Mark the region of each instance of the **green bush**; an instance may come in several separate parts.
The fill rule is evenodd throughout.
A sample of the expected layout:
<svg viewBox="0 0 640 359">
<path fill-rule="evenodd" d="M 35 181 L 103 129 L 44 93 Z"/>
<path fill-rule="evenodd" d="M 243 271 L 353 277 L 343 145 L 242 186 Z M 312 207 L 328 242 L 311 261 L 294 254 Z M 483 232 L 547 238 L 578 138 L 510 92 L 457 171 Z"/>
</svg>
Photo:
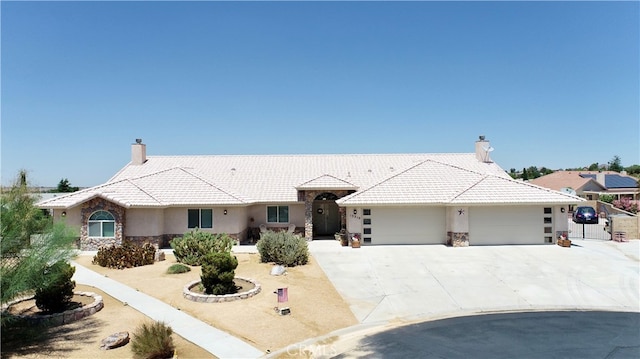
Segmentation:
<svg viewBox="0 0 640 359">
<path fill-rule="evenodd" d="M 161 322 L 157 322 L 150 323 L 144 323 L 136 329 L 132 336 L 131 347 L 134 358 L 157 359 L 172 358 L 174 355 L 175 347 L 172 336 L 173 331 L 171 327 Z"/>
<path fill-rule="evenodd" d="M 227 252 L 221 253 L 210 253 L 203 258 L 202 268 L 201 283 L 203 286 L 206 294 L 220 295 L 236 293 L 237 289 L 233 280 L 235 276 L 235 270 L 238 266 L 238 262 L 236 257 Z"/>
<path fill-rule="evenodd" d="M 177 263 L 172 265 L 167 269 L 167 273 L 170 274 L 176 274 L 185 273 L 191 271 L 191 268 L 185 265 Z"/>
<path fill-rule="evenodd" d="M 154 246 L 149 243 L 146 243 L 142 246 L 136 245 L 129 241 L 123 241 L 122 246 L 108 246 L 100 248 L 94 257 L 92 263 L 105 267 L 120 269 L 135 267 L 146 265 L 154 264 L 155 260 L 155 254 L 156 250 Z"/>
<path fill-rule="evenodd" d="M 170 244 L 173 249 L 174 255 L 179 262 L 189 265 L 197 266 L 202 264 L 203 257 L 211 253 L 230 252 L 235 242 L 233 238 L 226 234 L 214 234 L 206 232 L 202 232 L 196 228 L 195 230 L 188 232 L 182 237 L 178 237 L 173 239 Z"/>
<path fill-rule="evenodd" d="M 600 194 L 599 196 L 599 200 L 610 204 L 615 200 L 615 196 L 611 194 Z"/>
<path fill-rule="evenodd" d="M 274 262 L 276 264 L 290 267 L 298 265 L 305 265 L 308 261 L 308 245 L 305 239 L 297 235 L 291 233 L 283 232 L 266 231 L 261 237 L 256 246 L 261 257 L 261 262 L 268 263 Z"/>
<path fill-rule="evenodd" d="M 64 312 L 74 295 L 75 281 L 71 280 L 75 272 L 75 267 L 64 261 L 59 261 L 46 268 L 43 274 L 43 285 L 35 290 L 35 296 L 36 306 L 43 311 L 53 313 Z"/>
</svg>

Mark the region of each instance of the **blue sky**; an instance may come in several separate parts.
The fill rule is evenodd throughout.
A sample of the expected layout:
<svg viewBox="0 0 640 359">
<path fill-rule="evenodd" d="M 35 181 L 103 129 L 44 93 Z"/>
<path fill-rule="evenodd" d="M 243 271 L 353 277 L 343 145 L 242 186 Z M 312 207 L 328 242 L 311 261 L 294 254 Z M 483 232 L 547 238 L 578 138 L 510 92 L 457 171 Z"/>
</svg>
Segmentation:
<svg viewBox="0 0 640 359">
<path fill-rule="evenodd" d="M 27 169 L 32 185 L 55 186 L 61 178 L 68 178 L 73 186 L 93 186 L 104 182 L 130 161 L 130 144 L 142 137 L 149 155 L 333 153 L 472 152 L 477 135 L 485 135 L 495 149 L 491 157 L 506 170 L 534 166 L 560 169 L 607 162 L 619 155 L 624 167 L 640 163 L 639 2 L 129 2 L 1 2 L 1 138 L 2 184 L 10 184 L 20 169 Z"/>
</svg>

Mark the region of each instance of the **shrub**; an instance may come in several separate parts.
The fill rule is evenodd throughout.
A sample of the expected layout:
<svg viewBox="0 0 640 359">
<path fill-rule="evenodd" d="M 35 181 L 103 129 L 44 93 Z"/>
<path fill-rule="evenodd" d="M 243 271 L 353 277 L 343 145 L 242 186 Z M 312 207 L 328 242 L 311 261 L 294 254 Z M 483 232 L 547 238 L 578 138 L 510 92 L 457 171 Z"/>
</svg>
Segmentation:
<svg viewBox="0 0 640 359">
<path fill-rule="evenodd" d="M 615 200 L 615 196 L 611 194 L 600 194 L 598 199 L 603 202 L 609 203 L 611 204 Z"/>
<path fill-rule="evenodd" d="M 172 265 L 167 269 L 167 273 L 170 274 L 176 274 L 185 273 L 191 271 L 191 270 L 192 269 L 185 265 L 177 263 Z"/>
<path fill-rule="evenodd" d="M 156 359 L 173 358 L 175 347 L 172 336 L 173 331 L 171 327 L 161 322 L 156 322 L 150 323 L 144 323 L 136 329 L 132 336 L 131 344 L 131 348 L 135 358 Z"/>
<path fill-rule="evenodd" d="M 308 246 L 305 239 L 297 235 L 285 232 L 266 231 L 258 242 L 256 246 L 261 257 L 261 261 L 266 263 L 273 262 L 279 265 L 284 265 L 290 267 L 298 265 L 305 265 L 308 261 Z"/>
<path fill-rule="evenodd" d="M 100 248 L 94 257 L 92 263 L 105 267 L 120 269 L 135 267 L 153 264 L 155 260 L 155 256 L 156 248 L 148 242 L 141 246 L 136 245 L 129 241 L 123 241 L 122 246 L 108 246 Z"/>
<path fill-rule="evenodd" d="M 171 242 L 175 257 L 180 262 L 189 265 L 201 265 L 203 257 L 211 253 L 231 252 L 235 240 L 227 234 L 214 234 L 206 232 L 202 232 L 197 228 L 193 231 L 188 232 L 182 237 L 174 238 Z"/>
<path fill-rule="evenodd" d="M 634 214 L 638 213 L 638 212 L 640 208 L 640 201 L 634 201 L 627 197 L 624 197 L 618 200 L 614 200 L 612 204 L 615 207 Z"/>
<path fill-rule="evenodd" d="M 233 280 L 235 276 L 235 269 L 237 268 L 238 264 L 236 257 L 227 252 L 222 253 L 211 253 L 206 255 L 203 259 L 202 268 L 201 283 L 203 286 L 206 294 L 222 295 L 236 293 L 237 289 Z"/>
<path fill-rule="evenodd" d="M 75 272 L 75 267 L 64 261 L 59 261 L 46 268 L 43 274 L 43 284 L 40 288 L 36 288 L 35 295 L 36 306 L 42 311 L 54 313 L 63 312 L 67 307 L 74 295 L 75 281 L 71 280 Z"/>
</svg>

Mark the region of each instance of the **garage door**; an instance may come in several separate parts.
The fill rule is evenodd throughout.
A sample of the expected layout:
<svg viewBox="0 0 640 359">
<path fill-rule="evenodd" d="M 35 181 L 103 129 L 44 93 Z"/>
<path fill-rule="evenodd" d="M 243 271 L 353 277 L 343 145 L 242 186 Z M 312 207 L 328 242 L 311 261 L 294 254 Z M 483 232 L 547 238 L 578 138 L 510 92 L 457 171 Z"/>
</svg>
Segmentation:
<svg viewBox="0 0 640 359">
<path fill-rule="evenodd" d="M 473 207 L 469 208 L 469 245 L 527 244 L 544 244 L 544 211 L 543 207 L 503 206 L 501 207 Z"/>
<path fill-rule="evenodd" d="M 371 219 L 371 225 L 364 225 L 365 231 L 368 226 L 371 230 L 371 234 L 363 234 L 363 237 L 371 237 L 371 244 L 442 244 L 446 243 L 445 209 L 436 207 L 415 207 L 405 208 L 386 207 L 384 208 L 372 208 L 370 217 Z"/>
</svg>

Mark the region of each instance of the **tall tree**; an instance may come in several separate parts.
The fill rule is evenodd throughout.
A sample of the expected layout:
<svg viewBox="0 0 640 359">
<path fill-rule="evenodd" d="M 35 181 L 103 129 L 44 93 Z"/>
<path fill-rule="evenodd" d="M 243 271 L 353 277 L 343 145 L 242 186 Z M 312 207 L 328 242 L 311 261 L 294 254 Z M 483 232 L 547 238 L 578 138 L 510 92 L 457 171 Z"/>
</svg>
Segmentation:
<svg viewBox="0 0 640 359">
<path fill-rule="evenodd" d="M 64 179 L 61 179 L 57 186 L 57 192 L 63 193 L 70 192 L 75 192 L 79 190 L 79 187 L 72 187 L 68 179 L 66 178 L 62 178 Z"/>
<path fill-rule="evenodd" d="M 25 172 L 21 171 L 14 185 L 7 191 L 1 193 L 0 200 L 0 271 L 0 291 L 1 303 L 5 304 L 20 295 L 46 285 L 45 280 L 56 280 L 55 275 L 45 279 L 42 274 L 53 263 L 60 261 L 68 261 L 73 255 L 73 246 L 76 234 L 62 223 L 54 225 L 51 219 L 35 206 L 35 197 L 29 192 Z M 5 315 L 1 322 L 5 323 Z"/>
<path fill-rule="evenodd" d="M 611 171 L 620 172 L 624 170 L 623 166 L 621 165 L 621 161 L 620 157 L 616 155 L 612 159 L 609 163 L 609 170 Z"/>
</svg>

